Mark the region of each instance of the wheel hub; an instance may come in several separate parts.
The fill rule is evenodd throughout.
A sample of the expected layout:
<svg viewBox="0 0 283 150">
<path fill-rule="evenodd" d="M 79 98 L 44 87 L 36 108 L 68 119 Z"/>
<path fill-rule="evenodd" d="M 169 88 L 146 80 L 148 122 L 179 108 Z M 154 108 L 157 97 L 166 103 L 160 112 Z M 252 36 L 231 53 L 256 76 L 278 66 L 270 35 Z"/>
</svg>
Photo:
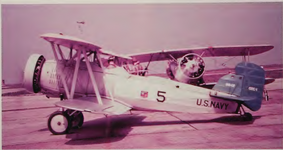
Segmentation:
<svg viewBox="0 0 283 150">
<path fill-rule="evenodd" d="M 60 114 L 59 114 L 55 116 L 54 116 L 51 121 L 51 125 L 52 129 L 56 132 L 64 132 L 68 127 L 68 122 L 66 117 Z"/>
</svg>

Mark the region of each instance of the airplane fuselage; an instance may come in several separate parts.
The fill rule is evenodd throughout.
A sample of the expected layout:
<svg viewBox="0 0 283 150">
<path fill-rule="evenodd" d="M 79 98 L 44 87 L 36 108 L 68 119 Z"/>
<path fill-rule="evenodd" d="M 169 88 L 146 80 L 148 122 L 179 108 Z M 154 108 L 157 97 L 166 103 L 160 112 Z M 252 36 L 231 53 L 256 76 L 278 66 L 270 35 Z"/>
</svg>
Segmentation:
<svg viewBox="0 0 283 150">
<path fill-rule="evenodd" d="M 237 113 L 238 103 L 231 101 L 224 100 L 209 96 L 212 91 L 211 90 L 163 78 L 154 76 L 150 76 L 144 77 L 130 74 L 120 67 L 105 69 L 103 74 L 102 68 L 93 62 L 91 64 L 93 73 L 101 96 L 117 99 L 128 104 L 133 108 L 139 110 L 161 111 L 184 112 L 188 112 L 215 113 L 213 112 L 222 113 Z M 71 87 L 75 63 L 69 63 L 67 66 L 65 62 L 47 60 L 43 66 L 41 74 L 40 84 L 42 89 L 41 91 L 48 96 L 58 96 L 64 93 L 63 85 L 60 78 L 59 71 L 62 71 L 65 77 L 68 87 Z M 75 90 L 75 96 L 95 96 L 95 93 L 91 83 L 90 77 L 87 71 L 86 64 L 82 60 L 79 70 Z"/>
</svg>

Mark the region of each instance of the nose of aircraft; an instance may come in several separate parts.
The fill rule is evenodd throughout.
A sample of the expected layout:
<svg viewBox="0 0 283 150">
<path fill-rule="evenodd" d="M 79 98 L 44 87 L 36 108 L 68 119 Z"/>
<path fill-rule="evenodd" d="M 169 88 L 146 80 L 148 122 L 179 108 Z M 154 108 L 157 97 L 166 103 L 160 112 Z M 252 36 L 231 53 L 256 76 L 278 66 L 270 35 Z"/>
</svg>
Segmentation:
<svg viewBox="0 0 283 150">
<path fill-rule="evenodd" d="M 193 60 L 189 60 L 185 65 L 187 67 L 183 68 L 186 69 L 184 71 L 189 74 L 192 73 L 196 72 L 197 68 L 196 65 L 197 67 L 197 62 Z"/>
<path fill-rule="evenodd" d="M 35 93 L 37 93 L 41 90 L 40 83 L 40 79 L 42 67 L 45 61 L 45 59 L 43 55 L 36 54 L 32 54 L 28 59 L 28 60 L 25 67 L 24 74 L 23 84 L 26 89 Z"/>
<path fill-rule="evenodd" d="M 181 70 L 177 72 L 180 72 L 176 74 L 176 79 L 178 80 L 187 82 L 186 80 L 194 79 L 198 79 L 198 78 L 202 77 L 205 70 L 205 65 L 204 61 L 201 56 L 197 55 L 199 54 L 190 53 L 183 56 L 179 61 L 179 69 Z"/>
</svg>

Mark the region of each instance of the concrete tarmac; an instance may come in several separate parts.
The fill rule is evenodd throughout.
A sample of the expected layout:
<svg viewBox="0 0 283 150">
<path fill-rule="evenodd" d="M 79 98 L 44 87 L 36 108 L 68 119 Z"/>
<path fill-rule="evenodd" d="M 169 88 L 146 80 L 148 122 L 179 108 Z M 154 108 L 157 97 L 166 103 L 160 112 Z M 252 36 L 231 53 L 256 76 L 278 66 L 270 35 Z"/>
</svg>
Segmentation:
<svg viewBox="0 0 283 150">
<path fill-rule="evenodd" d="M 155 112 L 142 112 L 136 111 L 131 114 L 127 114 L 115 117 L 111 117 L 111 127 L 109 135 L 106 132 L 106 118 L 102 115 L 84 113 L 85 121 L 83 127 L 79 129 L 72 129 L 69 134 L 63 135 L 52 135 L 47 128 L 47 123 L 48 115 L 59 109 L 52 104 L 59 99 L 47 99 L 44 95 L 38 94 L 32 94 L 21 92 L 16 97 L 12 94 L 24 90 L 19 87 L 16 91 L 14 87 L 10 88 L 2 87 L 2 93 L 9 96 L 2 96 L 2 149 L 9 149 L 87 149 L 128 149 L 133 148 L 137 149 L 158 148 L 168 148 L 172 149 L 180 148 L 193 149 L 197 148 L 222 149 L 222 148 L 229 149 L 283 149 L 283 134 L 282 130 L 283 126 L 282 120 L 283 116 L 282 101 L 282 96 L 283 92 L 282 85 L 282 79 L 277 79 L 275 82 L 265 87 L 269 90 L 270 101 L 264 101 L 260 110 L 256 112 L 247 111 L 252 113 L 255 118 L 251 121 L 244 121 L 238 114 L 197 114 L 177 113 Z M 11 94 L 6 93 L 12 92 Z"/>
</svg>

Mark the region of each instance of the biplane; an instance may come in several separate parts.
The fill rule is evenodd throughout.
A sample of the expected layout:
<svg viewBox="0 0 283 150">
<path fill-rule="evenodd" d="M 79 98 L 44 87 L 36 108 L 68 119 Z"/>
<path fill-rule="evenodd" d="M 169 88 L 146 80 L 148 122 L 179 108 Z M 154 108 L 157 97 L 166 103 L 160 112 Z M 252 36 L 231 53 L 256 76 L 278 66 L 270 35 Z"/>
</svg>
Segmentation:
<svg viewBox="0 0 283 150">
<path fill-rule="evenodd" d="M 35 93 L 42 92 L 48 97 L 57 97 L 61 100 L 55 103 L 60 109 L 49 116 L 48 121 L 48 128 L 54 134 L 62 134 L 67 133 L 73 127 L 82 127 L 84 120 L 83 112 L 88 112 L 98 114 L 104 114 L 105 116 L 120 115 L 132 110 L 149 111 L 180 112 L 187 113 L 229 113 L 240 114 L 246 120 L 253 120 L 252 115 L 244 110 L 245 107 L 253 111 L 259 110 L 263 99 L 264 87 L 266 83 L 264 68 L 248 61 L 246 57 L 262 53 L 272 49 L 272 45 L 242 46 L 216 47 L 189 49 L 166 50 L 136 54 L 126 55 L 117 54 L 113 52 L 104 50 L 100 47 L 87 41 L 74 37 L 61 34 L 48 33 L 40 36 L 51 44 L 55 60 L 46 60 L 43 55 L 37 54 L 31 55 L 27 61 L 24 73 L 24 84 L 25 88 Z M 235 69 L 235 73 L 228 74 L 222 77 L 210 89 L 202 86 L 206 84 L 202 78 L 205 71 L 205 63 L 202 57 L 213 57 L 215 56 L 242 56 L 244 61 L 236 65 Z M 169 60 L 167 71 L 168 78 L 153 76 L 146 76 L 148 66 L 151 61 L 164 61 Z M 143 68 L 135 62 L 148 62 L 147 66 Z"/>
</svg>

